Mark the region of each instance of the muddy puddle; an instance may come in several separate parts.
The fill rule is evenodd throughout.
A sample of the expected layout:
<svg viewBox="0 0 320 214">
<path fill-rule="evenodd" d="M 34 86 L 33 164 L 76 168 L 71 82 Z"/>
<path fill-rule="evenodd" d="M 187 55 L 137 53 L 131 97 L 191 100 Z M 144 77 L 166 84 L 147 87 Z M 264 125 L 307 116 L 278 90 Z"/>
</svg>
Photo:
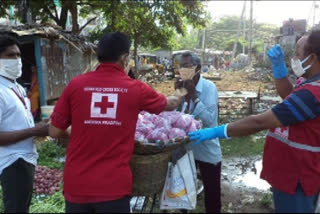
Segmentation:
<svg viewBox="0 0 320 214">
<path fill-rule="evenodd" d="M 231 185 L 235 188 L 245 189 L 262 192 L 266 192 L 269 191 L 270 185 L 264 180 L 260 179 L 260 175 L 262 168 L 262 159 L 260 155 L 256 157 L 236 158 L 237 157 L 227 158 L 223 159 L 222 168 L 222 182 Z"/>
</svg>

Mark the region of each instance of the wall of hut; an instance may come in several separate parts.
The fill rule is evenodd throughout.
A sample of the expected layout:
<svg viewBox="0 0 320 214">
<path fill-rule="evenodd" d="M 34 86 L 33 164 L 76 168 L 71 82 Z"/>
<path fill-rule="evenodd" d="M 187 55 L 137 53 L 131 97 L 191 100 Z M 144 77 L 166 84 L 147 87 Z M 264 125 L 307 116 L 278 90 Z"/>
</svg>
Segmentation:
<svg viewBox="0 0 320 214">
<path fill-rule="evenodd" d="M 86 52 L 80 51 L 82 50 L 76 48 L 72 45 L 62 40 L 58 40 L 43 38 L 40 39 L 41 59 L 43 80 L 45 87 L 46 100 L 53 100 L 58 98 L 72 78 L 83 73 L 85 71 L 89 71 L 93 69 L 94 62 L 96 61 L 96 57 L 94 53 L 89 48 Z"/>
</svg>

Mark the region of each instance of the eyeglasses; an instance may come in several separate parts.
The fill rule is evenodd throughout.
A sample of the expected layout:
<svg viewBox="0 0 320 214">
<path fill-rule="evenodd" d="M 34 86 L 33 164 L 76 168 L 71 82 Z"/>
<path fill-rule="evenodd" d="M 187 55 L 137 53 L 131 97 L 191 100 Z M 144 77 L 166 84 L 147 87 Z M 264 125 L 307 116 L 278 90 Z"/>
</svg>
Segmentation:
<svg viewBox="0 0 320 214">
<path fill-rule="evenodd" d="M 197 67 L 193 64 L 180 64 L 179 68 L 192 68 L 195 67 L 193 68 Z"/>
</svg>

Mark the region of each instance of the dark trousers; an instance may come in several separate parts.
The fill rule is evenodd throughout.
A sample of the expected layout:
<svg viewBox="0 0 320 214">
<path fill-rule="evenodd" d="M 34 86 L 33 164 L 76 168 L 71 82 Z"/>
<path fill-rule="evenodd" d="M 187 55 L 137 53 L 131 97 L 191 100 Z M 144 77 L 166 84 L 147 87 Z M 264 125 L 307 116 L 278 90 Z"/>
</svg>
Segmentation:
<svg viewBox="0 0 320 214">
<path fill-rule="evenodd" d="M 34 178 L 35 166 L 25 161 L 21 157 L 8 167 L 4 169 L 2 173 L 0 178 L 3 195 L 4 209 L 5 207 L 4 213 L 26 213 L 28 212 L 32 196 L 33 188 L 33 182 Z"/>
<path fill-rule="evenodd" d="M 220 213 L 221 211 L 221 162 L 217 163 L 216 165 L 214 164 L 204 162 L 196 160 L 196 163 L 199 168 L 204 188 L 205 202 L 205 208 L 207 213 Z"/>
<path fill-rule="evenodd" d="M 131 197 L 127 196 L 126 197 L 116 200 L 104 202 L 94 203 L 81 204 L 73 203 L 66 201 L 66 213 L 130 213 L 130 201 Z"/>
</svg>

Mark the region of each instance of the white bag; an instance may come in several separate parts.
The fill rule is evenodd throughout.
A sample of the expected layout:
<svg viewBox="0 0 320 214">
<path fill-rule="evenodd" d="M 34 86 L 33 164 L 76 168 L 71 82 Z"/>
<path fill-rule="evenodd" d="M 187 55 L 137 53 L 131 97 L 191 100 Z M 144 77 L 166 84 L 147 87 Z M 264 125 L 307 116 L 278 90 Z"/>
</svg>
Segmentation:
<svg viewBox="0 0 320 214">
<path fill-rule="evenodd" d="M 317 200 L 316 199 L 315 209 L 314 213 L 320 213 L 320 193 L 318 193 Z"/>
<path fill-rule="evenodd" d="M 183 157 L 179 159 L 175 165 L 169 161 L 168 166 L 168 171 L 160 202 L 160 209 L 186 209 L 191 210 L 196 208 L 197 196 L 197 178 L 196 169 L 193 152 L 190 149 Z"/>
</svg>

